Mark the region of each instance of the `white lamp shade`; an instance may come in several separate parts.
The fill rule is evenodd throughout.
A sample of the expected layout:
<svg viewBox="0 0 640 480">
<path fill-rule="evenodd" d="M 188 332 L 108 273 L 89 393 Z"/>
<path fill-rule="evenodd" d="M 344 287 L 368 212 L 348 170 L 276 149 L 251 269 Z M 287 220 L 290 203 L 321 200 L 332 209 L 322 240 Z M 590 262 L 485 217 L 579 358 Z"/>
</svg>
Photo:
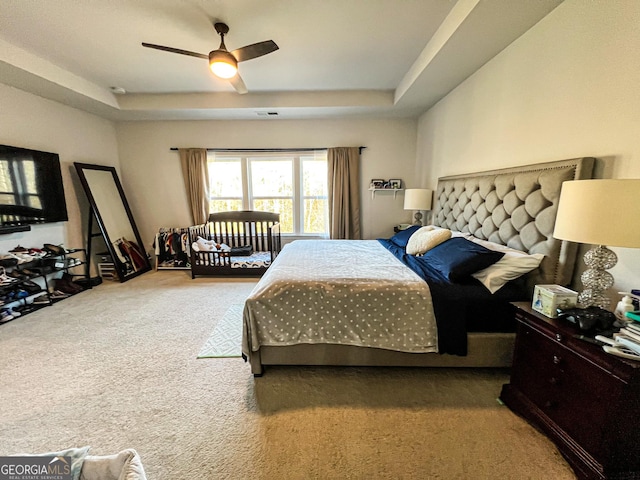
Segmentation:
<svg viewBox="0 0 640 480">
<path fill-rule="evenodd" d="M 406 189 L 404 199 L 404 210 L 430 210 L 432 206 L 432 190 L 426 189 Z"/>
<path fill-rule="evenodd" d="M 553 236 L 559 239 L 588 244 L 623 247 L 640 247 L 640 179 L 599 179 L 595 180 L 580 180 L 563 182 Z"/>
</svg>

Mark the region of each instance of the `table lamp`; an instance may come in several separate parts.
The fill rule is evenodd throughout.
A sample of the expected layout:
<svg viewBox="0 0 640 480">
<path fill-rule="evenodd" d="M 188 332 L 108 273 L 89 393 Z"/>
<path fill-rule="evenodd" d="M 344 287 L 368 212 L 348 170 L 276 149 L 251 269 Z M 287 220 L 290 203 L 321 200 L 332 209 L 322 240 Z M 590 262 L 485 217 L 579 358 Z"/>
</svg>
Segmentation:
<svg viewBox="0 0 640 480">
<path fill-rule="evenodd" d="M 432 205 L 432 190 L 426 189 L 405 189 L 404 206 L 404 210 L 416 210 L 414 217 L 415 220 L 414 225 L 422 225 L 422 216 L 421 210 L 430 210 Z"/>
<path fill-rule="evenodd" d="M 606 309 L 610 306 L 611 300 L 606 294 L 606 290 L 614 285 L 614 277 L 605 270 L 613 268 L 617 262 L 617 255 L 606 246 L 628 247 L 635 248 L 640 247 L 640 179 L 596 179 L 570 181 L 564 182 L 561 191 L 553 236 L 558 239 L 596 245 L 584 255 L 584 261 L 588 269 L 580 276 L 585 289 L 579 294 L 578 302 L 581 307 L 597 306 Z"/>
</svg>

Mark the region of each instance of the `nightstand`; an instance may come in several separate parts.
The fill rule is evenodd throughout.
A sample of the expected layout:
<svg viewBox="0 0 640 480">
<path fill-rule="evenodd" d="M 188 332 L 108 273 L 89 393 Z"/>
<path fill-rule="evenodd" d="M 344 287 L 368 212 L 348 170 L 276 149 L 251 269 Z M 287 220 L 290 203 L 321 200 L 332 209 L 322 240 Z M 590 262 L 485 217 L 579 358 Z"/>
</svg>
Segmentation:
<svg viewBox="0 0 640 480">
<path fill-rule="evenodd" d="M 580 333 L 575 326 L 562 320 L 548 318 L 532 310 L 529 303 L 515 303 L 518 326 L 510 383 L 503 386 L 500 398 L 512 410 L 540 429 L 552 440 L 580 478 L 589 479 L 640 479 L 640 362 L 624 359 L 605 353 L 601 347 L 577 338 Z"/>
</svg>

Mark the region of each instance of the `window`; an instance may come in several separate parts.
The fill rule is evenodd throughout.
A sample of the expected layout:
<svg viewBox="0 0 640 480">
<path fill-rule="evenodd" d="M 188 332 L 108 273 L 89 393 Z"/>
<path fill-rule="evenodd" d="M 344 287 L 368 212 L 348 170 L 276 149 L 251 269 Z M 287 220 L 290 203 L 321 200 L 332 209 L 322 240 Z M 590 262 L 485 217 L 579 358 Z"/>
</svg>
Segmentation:
<svg viewBox="0 0 640 480">
<path fill-rule="evenodd" d="M 231 153 L 209 152 L 208 162 L 210 185 L 210 212 L 215 212 L 244 209 L 266 211 L 280 213 L 281 233 L 296 235 L 316 235 L 323 236 L 328 234 L 327 169 L 326 151 L 292 152 L 235 152 Z"/>
</svg>

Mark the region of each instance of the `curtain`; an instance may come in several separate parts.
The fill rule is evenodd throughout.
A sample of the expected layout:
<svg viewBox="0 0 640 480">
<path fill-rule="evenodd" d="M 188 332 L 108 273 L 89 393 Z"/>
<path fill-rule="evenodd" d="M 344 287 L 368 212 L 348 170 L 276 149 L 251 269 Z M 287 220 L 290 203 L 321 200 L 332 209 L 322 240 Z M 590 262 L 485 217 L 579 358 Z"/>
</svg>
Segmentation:
<svg viewBox="0 0 640 480">
<path fill-rule="evenodd" d="M 208 219 L 209 213 L 209 182 L 207 158 L 207 150 L 202 148 L 191 148 L 187 149 L 179 149 L 179 152 L 187 196 L 194 226 L 205 223 Z"/>
<path fill-rule="evenodd" d="M 359 168 L 360 152 L 359 147 L 337 147 L 328 149 L 327 153 L 329 193 L 328 197 L 329 213 L 329 231 L 331 239 L 361 239 L 360 222 L 360 194 L 359 190 L 360 180 Z"/>
</svg>

